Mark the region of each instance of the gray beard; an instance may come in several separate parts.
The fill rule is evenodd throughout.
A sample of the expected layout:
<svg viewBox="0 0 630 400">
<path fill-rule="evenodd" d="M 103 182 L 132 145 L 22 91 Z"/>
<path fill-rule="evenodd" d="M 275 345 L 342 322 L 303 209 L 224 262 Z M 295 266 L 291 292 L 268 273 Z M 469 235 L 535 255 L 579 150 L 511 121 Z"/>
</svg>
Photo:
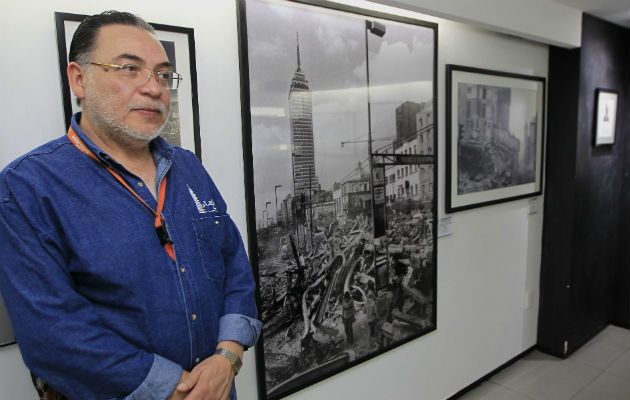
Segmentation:
<svg viewBox="0 0 630 400">
<path fill-rule="evenodd" d="M 111 112 L 92 108 L 92 102 L 86 97 L 84 100 L 83 105 L 90 115 L 97 126 L 110 137 L 123 140 L 125 143 L 130 141 L 137 142 L 139 141 L 148 143 L 159 136 L 163 131 L 170 118 L 170 114 L 165 120 L 162 125 L 149 134 L 143 134 L 135 131 L 123 124 L 118 123 Z"/>
<path fill-rule="evenodd" d="M 105 133 L 112 138 L 127 143 L 135 143 L 142 142 L 147 143 L 158 137 L 163 131 L 170 118 L 170 112 L 163 124 L 148 134 L 144 134 L 133 130 L 122 123 L 117 121 L 115 116 L 112 111 L 105 109 L 106 107 L 93 106 L 103 102 L 103 96 L 93 92 L 91 87 L 86 89 L 85 96 L 81 104 L 89 114 L 97 126 Z M 88 81 L 92 79 L 91 75 L 88 75 Z M 93 84 L 90 81 L 90 86 Z M 163 109 L 163 112 L 167 110 Z"/>
</svg>

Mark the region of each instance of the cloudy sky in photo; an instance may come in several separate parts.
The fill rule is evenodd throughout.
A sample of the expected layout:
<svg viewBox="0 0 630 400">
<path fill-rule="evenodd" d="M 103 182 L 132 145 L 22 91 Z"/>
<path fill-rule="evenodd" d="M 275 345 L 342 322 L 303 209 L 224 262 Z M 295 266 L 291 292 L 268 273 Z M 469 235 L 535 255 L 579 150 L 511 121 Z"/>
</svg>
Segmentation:
<svg viewBox="0 0 630 400">
<path fill-rule="evenodd" d="M 246 8 L 250 85 L 250 101 L 252 116 L 252 137 L 257 221 L 261 221 L 266 202 L 270 201 L 269 214 L 273 216 L 275 209 L 274 185 L 283 185 L 278 190 L 278 204 L 291 192 L 292 178 L 288 95 L 291 81 L 297 67 L 297 35 L 299 40 L 301 66 L 312 91 L 316 174 L 323 189 L 330 190 L 335 182 L 340 182 L 354 170 L 360 161 L 365 168 L 368 154 L 367 137 L 368 128 L 367 109 L 365 28 L 365 19 L 380 21 L 387 28 L 383 38 L 368 33 L 372 132 L 374 150 L 391 143 L 396 134 L 395 121 L 395 109 L 405 101 L 424 102 L 433 98 L 434 31 L 430 28 L 287 2 L 249 0 Z"/>
</svg>

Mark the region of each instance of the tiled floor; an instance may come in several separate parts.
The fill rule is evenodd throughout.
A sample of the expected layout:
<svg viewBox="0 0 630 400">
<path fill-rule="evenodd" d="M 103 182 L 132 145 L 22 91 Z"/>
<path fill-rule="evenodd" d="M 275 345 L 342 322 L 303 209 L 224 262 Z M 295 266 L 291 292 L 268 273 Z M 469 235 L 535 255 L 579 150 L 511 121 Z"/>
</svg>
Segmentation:
<svg viewBox="0 0 630 400">
<path fill-rule="evenodd" d="M 630 330 L 608 325 L 607 328 L 568 358 L 561 359 L 536 351 L 531 352 L 510 366 L 460 398 L 462 400 L 630 400 Z"/>
</svg>

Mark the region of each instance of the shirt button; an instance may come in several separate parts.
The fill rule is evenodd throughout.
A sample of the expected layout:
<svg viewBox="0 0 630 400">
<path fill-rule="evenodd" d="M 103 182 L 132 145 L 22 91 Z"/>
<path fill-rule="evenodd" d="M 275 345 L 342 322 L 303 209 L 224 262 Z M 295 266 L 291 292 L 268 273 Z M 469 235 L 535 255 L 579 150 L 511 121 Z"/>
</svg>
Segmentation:
<svg viewBox="0 0 630 400">
<path fill-rule="evenodd" d="M 181 268 L 180 269 L 181 273 L 185 273 L 185 268 L 183 267 Z"/>
<path fill-rule="evenodd" d="M 196 314 L 192 314 L 192 316 L 191 317 L 193 321 L 196 320 Z"/>
<path fill-rule="evenodd" d="M 140 187 L 143 187 L 144 186 L 143 182 L 139 182 L 136 184 Z"/>
<path fill-rule="evenodd" d="M 195 361 L 195 363 L 199 363 L 200 362 L 200 358 L 196 358 Z"/>
<path fill-rule="evenodd" d="M 215 221 L 215 225 L 219 225 L 221 223 L 219 221 Z"/>
</svg>

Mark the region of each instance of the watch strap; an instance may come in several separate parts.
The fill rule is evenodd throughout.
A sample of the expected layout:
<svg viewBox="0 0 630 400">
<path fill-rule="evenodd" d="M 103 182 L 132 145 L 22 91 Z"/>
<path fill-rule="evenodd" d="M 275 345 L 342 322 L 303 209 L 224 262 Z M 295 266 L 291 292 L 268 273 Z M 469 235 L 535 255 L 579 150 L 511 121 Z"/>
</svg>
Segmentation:
<svg viewBox="0 0 630 400">
<path fill-rule="evenodd" d="M 242 366 L 242 361 L 240 357 L 234 353 L 226 349 L 222 348 L 217 348 L 215 352 L 215 353 L 224 357 L 229 361 L 235 374 L 236 376 L 240 370 Z"/>
</svg>

